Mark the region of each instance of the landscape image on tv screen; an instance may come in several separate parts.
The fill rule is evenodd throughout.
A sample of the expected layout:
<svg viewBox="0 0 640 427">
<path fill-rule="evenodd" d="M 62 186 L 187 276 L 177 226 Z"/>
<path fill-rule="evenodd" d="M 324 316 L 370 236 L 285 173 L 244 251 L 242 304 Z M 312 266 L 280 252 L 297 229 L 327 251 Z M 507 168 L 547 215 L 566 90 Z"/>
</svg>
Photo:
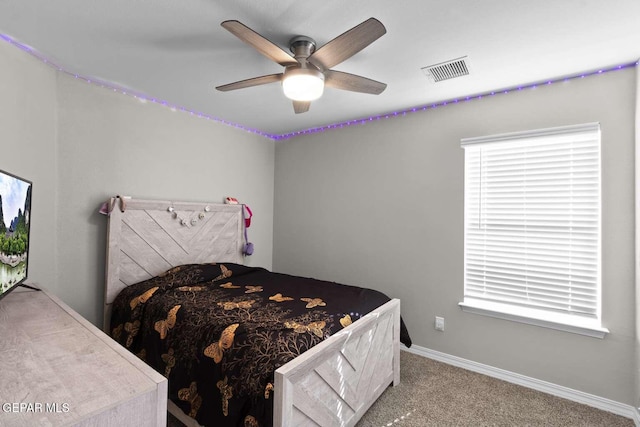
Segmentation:
<svg viewBox="0 0 640 427">
<path fill-rule="evenodd" d="M 27 275 L 31 202 L 31 182 L 25 180 L 0 170 L 0 298 L 19 285 L 26 279 Z"/>
</svg>

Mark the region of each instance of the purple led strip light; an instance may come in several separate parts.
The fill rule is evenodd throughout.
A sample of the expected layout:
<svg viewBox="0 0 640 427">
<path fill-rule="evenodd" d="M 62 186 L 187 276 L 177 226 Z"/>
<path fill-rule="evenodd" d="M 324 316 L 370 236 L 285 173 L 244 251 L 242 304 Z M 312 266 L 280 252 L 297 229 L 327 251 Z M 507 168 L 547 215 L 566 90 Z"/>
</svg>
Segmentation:
<svg viewBox="0 0 640 427">
<path fill-rule="evenodd" d="M 44 63 L 54 68 L 60 72 L 90 84 L 99 86 L 112 91 L 133 97 L 142 102 L 151 102 L 162 105 L 176 111 L 185 112 L 193 116 L 213 121 L 245 131 L 263 136 L 272 139 L 277 139 L 278 135 L 271 134 L 255 129 L 244 126 L 222 119 L 196 111 L 187 109 L 183 107 L 169 103 L 169 102 L 127 89 L 96 79 L 92 79 L 69 71 L 51 61 L 33 49 L 16 41 L 7 35 L 0 34 L 1 39 L 17 47 L 33 56 Z"/>
<path fill-rule="evenodd" d="M 441 107 L 462 102 L 467 102 L 480 99 L 539 87 L 605 73 L 638 66 L 639 61 L 629 63 L 564 77 L 488 92 L 476 95 L 461 97 L 403 110 L 323 126 L 282 134 L 272 134 L 248 127 L 172 104 L 166 101 L 155 98 L 102 81 L 85 77 L 68 71 L 48 59 L 31 48 L 18 42 L 6 35 L 0 33 L 0 38 L 28 53 L 50 66 L 63 73 L 90 84 L 96 85 L 126 95 L 131 96 L 143 102 L 151 102 L 165 106 L 175 111 L 185 112 L 197 117 L 207 119 L 251 133 L 263 136 L 277 141 L 289 139 L 297 136 L 322 132 L 357 125 L 361 125 L 380 120 L 398 117 L 403 117 L 409 114 Z"/>
<path fill-rule="evenodd" d="M 370 122 L 386 119 L 405 116 L 409 114 L 454 104 L 471 101 L 504 94 L 520 91 L 527 89 L 534 89 L 541 86 L 547 86 L 556 83 L 569 81 L 575 79 L 581 79 L 587 77 L 638 66 L 640 61 L 634 62 L 596 70 L 591 72 L 586 72 L 574 75 L 513 87 L 470 96 L 466 96 L 412 108 L 349 121 L 293 132 L 275 136 L 274 140 L 282 140 L 301 135 L 322 132 L 329 130 L 342 128 L 355 125 L 363 125 Z"/>
</svg>

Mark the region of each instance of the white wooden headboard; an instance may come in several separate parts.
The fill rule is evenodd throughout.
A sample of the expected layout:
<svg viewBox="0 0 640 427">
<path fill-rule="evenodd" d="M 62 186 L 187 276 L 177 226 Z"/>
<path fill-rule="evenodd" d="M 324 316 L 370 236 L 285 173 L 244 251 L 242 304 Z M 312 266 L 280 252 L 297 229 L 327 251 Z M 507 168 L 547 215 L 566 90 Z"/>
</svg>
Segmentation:
<svg viewBox="0 0 640 427">
<path fill-rule="evenodd" d="M 223 262 L 243 263 L 243 232 L 242 206 L 200 202 L 183 202 L 144 200 L 125 197 L 120 197 L 109 200 L 110 211 L 107 230 L 107 248 L 104 327 L 108 331 L 112 302 L 121 290 L 128 286 L 153 277 L 175 266 L 190 263 Z"/>
</svg>

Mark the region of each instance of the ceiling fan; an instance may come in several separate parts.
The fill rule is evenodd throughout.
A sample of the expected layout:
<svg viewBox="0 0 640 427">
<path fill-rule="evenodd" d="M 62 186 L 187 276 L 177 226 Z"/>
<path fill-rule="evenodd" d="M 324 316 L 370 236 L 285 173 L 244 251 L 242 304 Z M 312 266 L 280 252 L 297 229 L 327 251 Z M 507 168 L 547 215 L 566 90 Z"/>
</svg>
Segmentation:
<svg viewBox="0 0 640 427">
<path fill-rule="evenodd" d="M 294 37 L 290 42 L 290 48 L 292 55 L 237 20 L 223 21 L 221 26 L 271 60 L 285 67 L 284 72 L 252 78 L 216 87 L 219 91 L 228 91 L 282 81 L 284 94 L 293 101 L 295 114 L 307 112 L 311 102 L 321 96 L 325 86 L 338 89 L 370 94 L 380 94 L 385 90 L 386 84 L 360 76 L 329 69 L 354 55 L 386 33 L 384 25 L 375 18 L 370 18 L 330 41 L 317 50 L 315 40 L 305 36 Z"/>
</svg>

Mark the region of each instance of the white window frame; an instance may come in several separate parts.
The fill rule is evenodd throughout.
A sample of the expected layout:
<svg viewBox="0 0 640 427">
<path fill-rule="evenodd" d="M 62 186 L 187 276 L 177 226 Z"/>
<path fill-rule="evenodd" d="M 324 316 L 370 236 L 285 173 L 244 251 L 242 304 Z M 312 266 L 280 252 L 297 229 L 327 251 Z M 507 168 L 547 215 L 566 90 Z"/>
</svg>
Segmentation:
<svg viewBox="0 0 640 427">
<path fill-rule="evenodd" d="M 602 326 L 601 317 L 602 296 L 601 289 L 601 227 L 600 128 L 598 123 L 583 124 L 488 136 L 462 139 L 460 144 L 465 150 L 465 226 L 464 300 L 458 304 L 463 311 L 580 334 L 603 339 L 609 331 Z M 591 249 L 597 251 L 594 277 L 590 281 L 590 291 L 595 293 L 595 302 L 589 301 L 588 313 L 574 313 L 568 307 L 567 311 L 536 307 L 536 301 L 512 300 L 501 295 L 502 289 L 492 292 L 493 286 L 502 287 L 520 286 L 513 283 L 506 285 L 483 278 L 477 279 L 477 265 L 485 263 L 484 259 L 478 260 L 478 250 L 486 251 L 475 242 L 475 229 L 479 228 L 482 214 L 476 212 L 476 208 L 480 203 L 496 201 L 480 191 L 474 191 L 482 180 L 480 173 L 484 173 L 485 163 L 477 167 L 472 152 L 478 153 L 482 150 L 504 150 L 541 144 L 542 148 L 557 143 L 561 144 L 583 139 L 590 140 L 594 145 L 597 138 L 597 171 L 592 171 L 597 177 L 597 243 Z M 481 234 L 491 237 L 492 230 L 488 227 Z M 487 249 L 486 257 L 492 257 L 491 249 Z M 528 263 L 522 262 L 521 269 Z M 484 283 L 486 291 L 482 291 Z"/>
</svg>

